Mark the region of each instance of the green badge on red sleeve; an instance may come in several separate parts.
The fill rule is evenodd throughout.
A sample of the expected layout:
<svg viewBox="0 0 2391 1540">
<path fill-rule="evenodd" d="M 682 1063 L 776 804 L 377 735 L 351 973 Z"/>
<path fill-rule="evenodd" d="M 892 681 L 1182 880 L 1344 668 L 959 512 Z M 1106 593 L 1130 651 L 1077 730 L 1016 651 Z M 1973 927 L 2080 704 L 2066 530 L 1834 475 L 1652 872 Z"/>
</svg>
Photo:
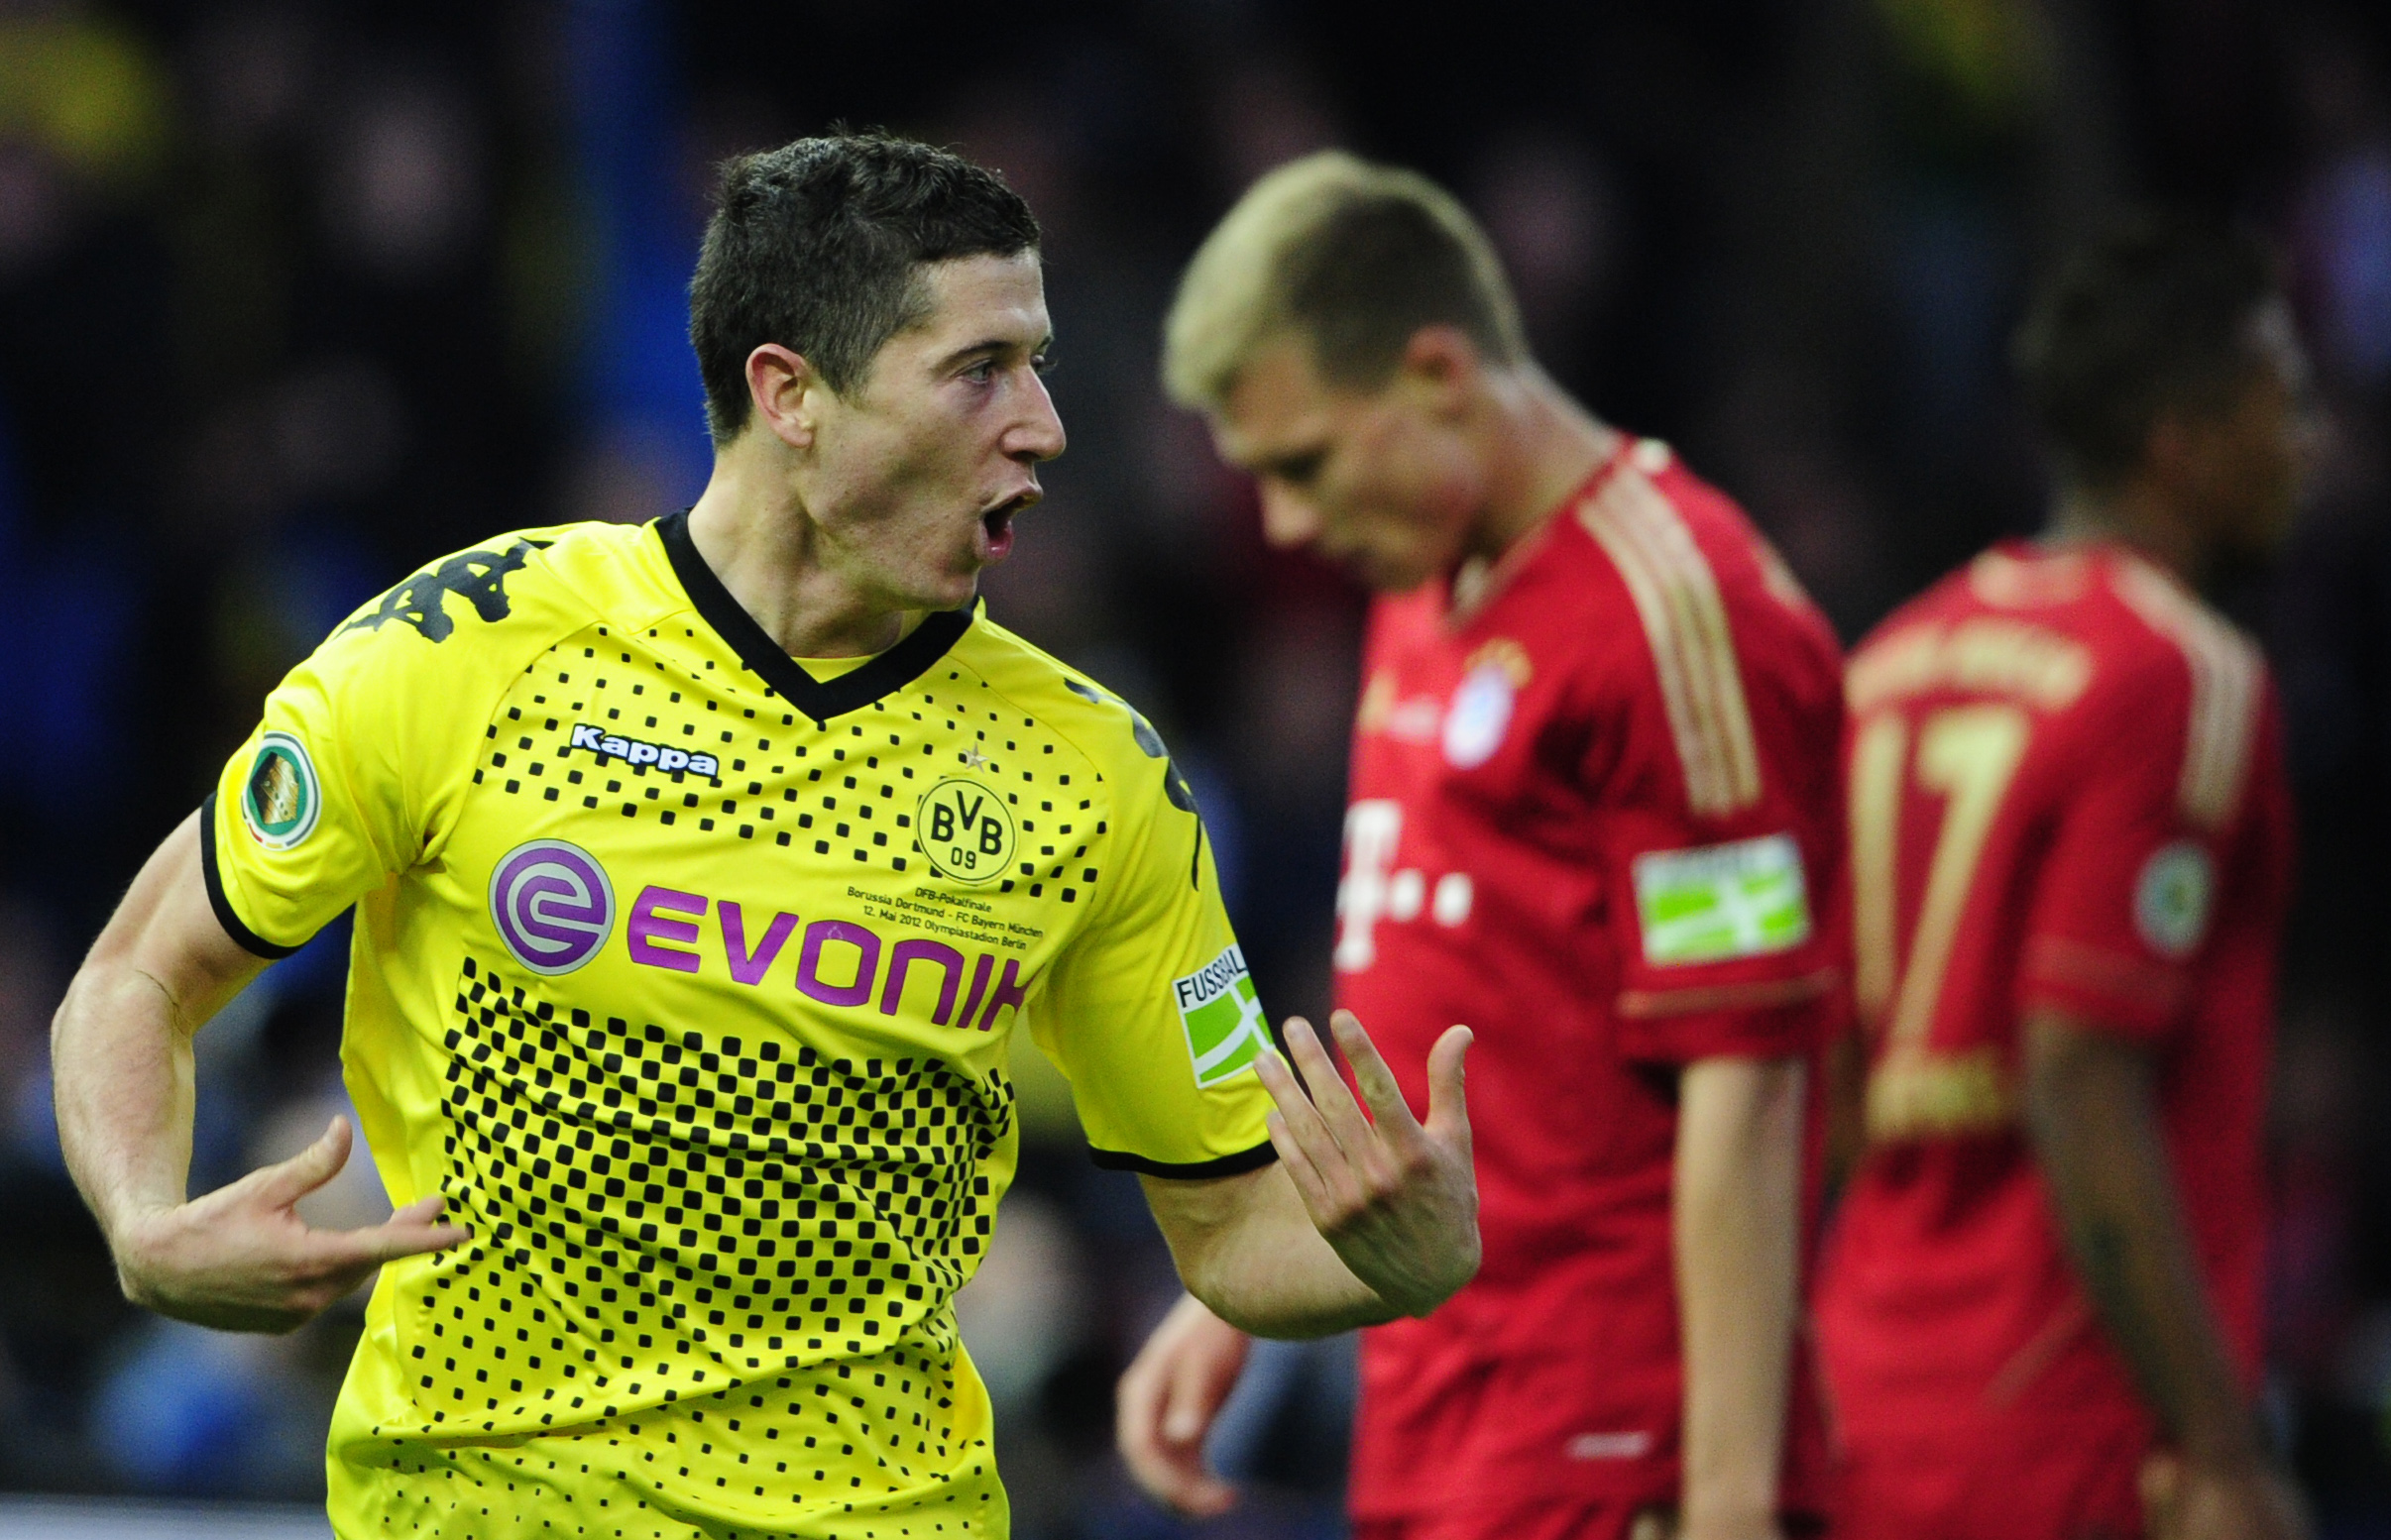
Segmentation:
<svg viewBox="0 0 2391 1540">
<path fill-rule="evenodd" d="M 2207 935 L 2214 888 L 2213 865 L 2204 847 L 2189 839 L 2174 841 L 2159 848 L 2147 860 L 2135 885 L 2134 912 L 2137 928 L 2144 940 L 2163 956 L 2178 960 L 2190 954 Z"/>
</svg>

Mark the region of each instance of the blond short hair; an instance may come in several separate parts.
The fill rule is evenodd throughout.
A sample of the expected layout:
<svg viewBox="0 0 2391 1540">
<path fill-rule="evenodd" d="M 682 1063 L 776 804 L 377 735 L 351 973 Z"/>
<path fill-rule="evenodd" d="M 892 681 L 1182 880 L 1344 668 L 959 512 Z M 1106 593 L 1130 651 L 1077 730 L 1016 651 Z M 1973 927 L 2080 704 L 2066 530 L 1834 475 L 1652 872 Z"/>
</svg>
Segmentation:
<svg viewBox="0 0 2391 1540">
<path fill-rule="evenodd" d="M 1188 406 L 1217 411 L 1250 359 L 1264 344 L 1290 334 L 1307 340 L 1323 380 L 1346 387 L 1373 388 L 1391 377 L 1412 337 L 1424 325 L 1445 324 L 1460 328 L 1489 359 L 1508 366 L 1529 357 L 1510 286 L 1486 234 L 1453 196 L 1421 174 L 1326 150 L 1282 165 L 1257 181 L 1205 240 L 1185 273 L 1165 326 L 1163 380 L 1171 397 Z"/>
</svg>

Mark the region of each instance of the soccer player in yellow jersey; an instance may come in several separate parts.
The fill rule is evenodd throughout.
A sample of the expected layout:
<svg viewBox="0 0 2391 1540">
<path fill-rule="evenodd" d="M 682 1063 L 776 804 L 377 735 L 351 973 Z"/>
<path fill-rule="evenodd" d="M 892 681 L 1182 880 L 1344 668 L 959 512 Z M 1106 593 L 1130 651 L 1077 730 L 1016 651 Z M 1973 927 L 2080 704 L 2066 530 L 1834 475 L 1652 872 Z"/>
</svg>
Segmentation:
<svg viewBox="0 0 2391 1540">
<path fill-rule="evenodd" d="M 643 526 L 576 525 L 510 533 L 428 567 L 351 617 L 279 687 L 206 805 L 153 855 L 74 981 L 54 1030 L 61 1139 L 133 1298 L 169 1315 L 230 1329 L 288 1330 L 381 1267 L 329 1439 L 330 1512 L 339 1535 L 1001 1536 L 987 1398 L 958 1339 L 950 1301 L 982 1257 L 1018 1146 L 1008 1059 L 1023 1027 L 1067 1071 L 1096 1158 L 1138 1171 L 1189 1288 L 1224 1318 L 1258 1332 L 1303 1336 L 1433 1309 L 1475 1270 L 1478 1242 L 1457 1028 L 1435 1046 L 1424 1125 L 1349 1016 L 1334 1024 L 1370 1106 L 1366 1119 L 1305 1024 L 1286 1025 L 1309 1097 L 1274 1050 L 1221 902 L 1200 818 L 1158 736 L 1128 706 L 978 614 L 972 595 L 1065 437 L 1039 374 L 1050 339 L 1034 218 L 996 176 L 943 152 L 880 136 L 834 136 L 731 162 L 692 288 L 692 323 L 718 455 L 696 506 Z M 296 1158 L 190 1200 L 191 1036 L 249 977 L 357 905 L 344 1047 L 347 1080 L 396 1216 L 364 1232 L 310 1230 L 290 1206 L 343 1163 L 346 1124 Z"/>
</svg>

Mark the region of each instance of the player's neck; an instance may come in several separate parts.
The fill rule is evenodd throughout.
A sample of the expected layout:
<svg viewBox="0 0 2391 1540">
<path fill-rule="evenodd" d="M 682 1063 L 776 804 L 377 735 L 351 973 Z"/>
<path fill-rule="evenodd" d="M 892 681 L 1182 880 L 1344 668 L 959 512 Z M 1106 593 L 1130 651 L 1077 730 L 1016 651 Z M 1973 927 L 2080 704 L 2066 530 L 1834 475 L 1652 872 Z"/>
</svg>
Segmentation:
<svg viewBox="0 0 2391 1540">
<path fill-rule="evenodd" d="M 2210 542 L 2160 491 L 2135 478 L 2112 490 L 2095 491 L 2079 487 L 2064 488 L 2054 504 L 2045 537 L 2053 542 L 2103 540 L 2123 543 L 2195 588 L 2205 578 L 2213 554 Z"/>
<path fill-rule="evenodd" d="M 889 608 L 860 591 L 824 561 L 819 530 L 802 509 L 791 506 L 784 482 L 736 444 L 718 455 L 709 484 L 689 514 L 689 535 L 699 554 L 730 595 L 786 653 L 799 659 L 871 656 L 894 645 L 922 616 L 921 612 Z"/>
<path fill-rule="evenodd" d="M 1486 498 L 1467 549 L 1467 555 L 1491 563 L 1540 526 L 1615 450 L 1621 434 L 1588 413 L 1540 370 L 1530 364 L 1501 378 L 1492 387 L 1484 452 L 1487 475 Z"/>
</svg>

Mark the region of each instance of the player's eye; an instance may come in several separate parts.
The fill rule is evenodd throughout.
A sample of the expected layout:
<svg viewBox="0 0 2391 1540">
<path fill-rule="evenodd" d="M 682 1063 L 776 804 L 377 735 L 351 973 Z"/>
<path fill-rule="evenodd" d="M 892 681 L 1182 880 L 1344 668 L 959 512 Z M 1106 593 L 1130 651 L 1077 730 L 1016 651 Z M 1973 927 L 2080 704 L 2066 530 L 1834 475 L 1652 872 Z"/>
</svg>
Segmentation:
<svg viewBox="0 0 2391 1540">
<path fill-rule="evenodd" d="M 1032 356 L 1031 362 L 1033 369 L 1039 376 L 1043 377 L 1051 374 L 1057 366 L 1058 362 L 1050 352 L 1042 352 Z"/>
<path fill-rule="evenodd" d="M 994 359 L 981 359 L 966 366 L 962 372 L 963 378 L 977 384 L 986 384 L 993 378 L 996 366 Z"/>
</svg>

